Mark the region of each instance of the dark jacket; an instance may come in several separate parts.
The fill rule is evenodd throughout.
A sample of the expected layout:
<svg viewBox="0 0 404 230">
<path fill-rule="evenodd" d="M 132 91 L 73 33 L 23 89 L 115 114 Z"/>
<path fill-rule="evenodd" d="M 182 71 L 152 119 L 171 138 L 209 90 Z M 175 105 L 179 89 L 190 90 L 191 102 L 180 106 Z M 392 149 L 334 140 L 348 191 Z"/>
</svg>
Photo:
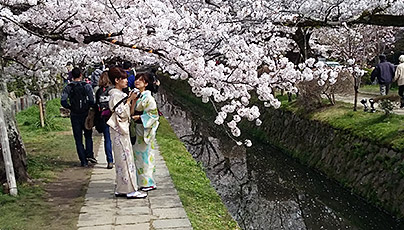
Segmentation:
<svg viewBox="0 0 404 230">
<path fill-rule="evenodd" d="M 78 84 L 82 83 L 78 81 L 74 81 L 64 87 L 61 97 L 61 104 L 64 108 L 71 109 L 71 105 L 69 101 L 69 98 L 72 91 L 72 87 L 71 84 L 76 85 L 74 84 Z M 88 98 L 89 106 L 92 107 L 95 105 L 94 97 L 92 88 L 90 84 L 86 84 L 84 87 Z M 87 115 L 88 111 L 84 114 L 74 114 L 73 111 L 71 115 Z"/>
<path fill-rule="evenodd" d="M 124 71 L 127 73 L 128 77 L 128 87 L 131 89 L 135 88 L 134 81 L 135 83 L 135 76 L 133 70 L 129 71 Z"/>
<path fill-rule="evenodd" d="M 384 60 L 385 61 L 381 61 L 372 72 L 371 75 L 371 80 L 372 82 L 377 78 L 379 84 L 389 84 L 391 83 L 393 78 L 394 78 L 394 72 L 395 70 L 394 65 L 389 62 Z"/>
</svg>

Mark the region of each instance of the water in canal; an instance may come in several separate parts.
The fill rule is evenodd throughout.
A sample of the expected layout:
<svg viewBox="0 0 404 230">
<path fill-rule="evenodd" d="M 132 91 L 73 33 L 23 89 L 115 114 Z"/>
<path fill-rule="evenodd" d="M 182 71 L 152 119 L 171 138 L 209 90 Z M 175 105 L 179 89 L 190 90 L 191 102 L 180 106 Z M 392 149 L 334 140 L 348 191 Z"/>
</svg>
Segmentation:
<svg viewBox="0 0 404 230">
<path fill-rule="evenodd" d="M 207 175 L 233 217 L 239 224 L 242 229 L 283 229 L 298 230 L 311 229 L 315 230 L 324 229 L 334 230 L 341 229 L 385 230 L 392 229 L 404 229 L 404 224 L 381 210 L 369 204 L 362 199 L 320 173 L 301 164 L 276 148 L 256 143 L 250 149 L 238 146 L 221 132 L 212 127 L 205 126 L 207 121 L 201 120 L 198 116 L 184 110 L 180 105 L 175 103 L 175 99 L 166 94 L 156 96 L 161 110 L 170 123 L 177 135 L 185 144 L 188 150 L 196 160 L 202 162 L 206 170 Z"/>
</svg>

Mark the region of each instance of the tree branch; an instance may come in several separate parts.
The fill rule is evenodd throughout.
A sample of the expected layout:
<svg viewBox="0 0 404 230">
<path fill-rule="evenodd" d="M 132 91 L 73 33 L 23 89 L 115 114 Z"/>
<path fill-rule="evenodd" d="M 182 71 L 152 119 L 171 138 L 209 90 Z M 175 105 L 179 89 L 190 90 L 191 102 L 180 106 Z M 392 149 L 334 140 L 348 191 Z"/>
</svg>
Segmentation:
<svg viewBox="0 0 404 230">
<path fill-rule="evenodd" d="M 49 39 L 53 41 L 63 40 L 75 43 L 79 43 L 79 41 L 75 38 L 71 37 L 67 37 L 60 33 L 48 32 L 47 28 L 42 28 L 32 24 L 28 23 L 21 24 L 10 19 L 5 17 L 3 17 L 3 18 L 12 22 L 16 24 L 26 31 L 30 33 L 31 34 L 44 39 Z M 89 44 L 89 43 L 102 41 L 106 39 L 111 37 L 123 35 L 123 31 L 121 29 L 121 31 L 113 33 L 105 34 L 98 33 L 94 34 L 87 34 L 82 33 L 84 37 L 84 39 L 83 43 L 85 44 Z"/>
<path fill-rule="evenodd" d="M 353 19 L 345 21 L 329 21 L 325 20 L 325 21 L 313 18 L 300 17 L 297 22 L 288 22 L 284 23 L 276 22 L 273 24 L 295 27 L 330 27 L 341 26 L 345 23 L 350 26 L 355 25 L 361 24 L 366 25 L 392 26 L 399 27 L 404 27 L 404 15 L 396 15 L 378 14 L 374 14 L 365 10 L 358 18 Z"/>
<path fill-rule="evenodd" d="M 113 0 L 109 0 L 110 3 L 113 9 L 120 19 L 121 18 L 123 18 L 121 16 L 115 7 L 112 1 Z"/>
<path fill-rule="evenodd" d="M 75 16 L 78 12 L 77 10 L 76 12 L 71 15 L 64 20 L 58 25 L 50 32 L 51 34 L 56 32 L 56 30 L 62 26 L 62 25 Z"/>
</svg>

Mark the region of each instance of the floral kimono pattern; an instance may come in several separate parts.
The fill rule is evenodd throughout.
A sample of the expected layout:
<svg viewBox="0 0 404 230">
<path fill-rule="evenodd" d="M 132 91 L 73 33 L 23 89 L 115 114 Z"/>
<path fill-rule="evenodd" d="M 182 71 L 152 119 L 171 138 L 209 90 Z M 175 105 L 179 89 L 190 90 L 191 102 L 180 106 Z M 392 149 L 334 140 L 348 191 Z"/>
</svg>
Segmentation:
<svg viewBox="0 0 404 230">
<path fill-rule="evenodd" d="M 138 190 L 136 175 L 136 168 L 134 162 L 133 151 L 131 147 L 129 132 L 130 110 L 130 105 L 122 102 L 117 107 L 110 118 L 106 123 L 110 126 L 112 145 L 114 155 L 116 174 L 116 191 L 114 191 L 118 193 L 125 194 L 130 193 Z M 123 99 L 127 95 L 121 91 L 113 88 L 110 92 L 111 97 L 109 103 L 109 108 L 113 108 L 117 103 Z"/>
<path fill-rule="evenodd" d="M 136 124 L 135 131 L 136 129 L 136 141 L 133 147 L 133 150 L 136 158 L 135 162 L 137 170 L 137 179 L 139 187 L 147 187 L 156 185 L 154 178 L 155 166 L 155 152 L 158 151 L 156 142 L 155 137 L 157 129 L 159 125 L 159 117 L 156 103 L 150 91 L 146 89 L 141 95 L 139 99 L 136 103 L 135 110 L 138 111 L 142 111 L 144 112 L 140 115 L 141 119 L 141 124 Z"/>
</svg>

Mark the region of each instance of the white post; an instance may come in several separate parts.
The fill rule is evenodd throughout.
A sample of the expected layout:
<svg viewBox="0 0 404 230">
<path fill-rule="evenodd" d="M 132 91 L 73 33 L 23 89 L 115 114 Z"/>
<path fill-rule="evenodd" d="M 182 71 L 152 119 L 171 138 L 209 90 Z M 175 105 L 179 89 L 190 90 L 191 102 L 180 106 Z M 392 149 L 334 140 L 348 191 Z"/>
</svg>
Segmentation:
<svg viewBox="0 0 404 230">
<path fill-rule="evenodd" d="M 5 164 L 6 176 L 10 191 L 10 195 L 15 196 L 18 194 L 17 188 L 14 171 L 9 142 L 5 120 L 1 100 L 0 102 L 0 136 L 4 162 Z"/>
</svg>

